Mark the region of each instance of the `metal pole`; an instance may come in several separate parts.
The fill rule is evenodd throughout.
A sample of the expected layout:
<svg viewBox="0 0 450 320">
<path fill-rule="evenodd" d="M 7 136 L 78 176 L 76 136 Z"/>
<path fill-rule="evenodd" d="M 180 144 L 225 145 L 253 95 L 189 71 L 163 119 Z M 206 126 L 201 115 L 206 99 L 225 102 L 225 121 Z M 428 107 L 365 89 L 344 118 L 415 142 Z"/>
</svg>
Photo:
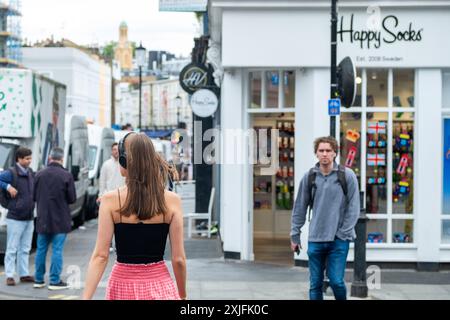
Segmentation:
<svg viewBox="0 0 450 320">
<path fill-rule="evenodd" d="M 368 219 L 366 215 L 364 201 L 364 191 L 360 191 L 360 202 L 361 208 L 360 213 L 360 217 L 357 224 L 355 228 L 356 234 L 356 239 L 354 249 L 354 272 L 353 281 L 351 287 L 351 296 L 355 297 L 366 298 L 368 295 L 367 279 L 366 268 L 366 225 Z"/>
<path fill-rule="evenodd" d="M 336 66 L 337 62 L 337 8 L 337 0 L 332 0 L 331 3 L 331 86 L 330 99 L 335 99 L 337 96 L 337 70 Z M 336 116 L 330 116 L 330 136 L 337 138 L 336 135 Z M 325 278 L 323 282 L 322 290 L 325 294 L 329 286 L 329 279 Z"/>
<path fill-rule="evenodd" d="M 141 99 L 142 93 L 142 68 L 143 67 L 139 66 L 139 130 L 141 130 L 142 126 L 142 109 L 141 111 L 142 105 L 142 97 Z"/>
<path fill-rule="evenodd" d="M 337 0 L 332 0 L 331 7 L 331 88 L 330 99 L 334 99 L 338 97 L 337 86 L 337 66 L 336 68 L 337 60 Z M 336 137 L 336 116 L 331 116 L 330 121 L 330 136 Z"/>
</svg>

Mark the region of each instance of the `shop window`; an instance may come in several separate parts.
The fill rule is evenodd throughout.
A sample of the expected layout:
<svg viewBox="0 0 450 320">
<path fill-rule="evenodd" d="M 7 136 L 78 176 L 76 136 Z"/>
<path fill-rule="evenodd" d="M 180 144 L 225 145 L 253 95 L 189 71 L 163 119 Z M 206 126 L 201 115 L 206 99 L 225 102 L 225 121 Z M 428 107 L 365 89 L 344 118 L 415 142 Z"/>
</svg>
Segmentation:
<svg viewBox="0 0 450 320">
<path fill-rule="evenodd" d="M 445 118 L 443 125 L 444 129 L 443 142 L 443 201 L 443 215 L 446 219 L 442 220 L 442 231 L 441 235 L 442 239 L 442 243 L 446 244 L 450 244 L 450 220 L 447 219 L 450 215 L 450 118 Z"/>
<path fill-rule="evenodd" d="M 295 108 L 296 92 L 296 85 L 295 70 L 289 70 L 283 71 L 281 70 L 272 70 L 268 71 L 254 71 L 249 73 L 249 84 L 250 104 L 249 108 L 276 109 Z"/>
<path fill-rule="evenodd" d="M 288 108 L 295 108 L 295 72 L 293 71 L 285 71 L 284 74 L 284 82 L 285 80 L 284 87 L 284 101 L 285 105 L 281 107 Z"/>
<path fill-rule="evenodd" d="M 392 243 L 412 243 L 413 241 L 413 220 L 392 220 Z"/>
<path fill-rule="evenodd" d="M 442 243 L 445 244 L 450 244 L 450 220 L 443 220 L 442 223 Z"/>
<path fill-rule="evenodd" d="M 450 213 L 450 118 L 444 120 L 444 133 L 443 138 L 444 142 L 443 155 L 443 214 L 448 216 Z"/>
<path fill-rule="evenodd" d="M 250 82 L 251 102 L 251 108 L 260 108 L 261 106 L 261 72 L 251 72 L 250 75 Z"/>
<path fill-rule="evenodd" d="M 279 100 L 279 72 L 277 71 L 270 71 L 266 72 L 266 89 L 267 94 L 266 107 L 269 108 L 278 108 Z"/>
<path fill-rule="evenodd" d="M 393 169 L 393 202 L 392 207 L 393 213 L 398 214 L 413 214 L 413 186 L 414 158 L 413 154 L 414 146 L 414 130 L 413 113 L 393 113 L 393 163 L 392 161 Z"/>
<path fill-rule="evenodd" d="M 388 220 L 380 219 L 372 219 L 367 222 L 367 242 L 370 243 L 386 243 L 387 221 Z"/>
<path fill-rule="evenodd" d="M 367 107 L 384 107 L 388 106 L 388 70 L 382 69 L 367 69 Z"/>
<path fill-rule="evenodd" d="M 367 213 L 374 214 L 387 214 L 387 172 L 388 154 L 387 149 L 388 117 L 388 113 L 367 113 L 367 125 L 366 132 L 367 136 L 366 175 L 366 190 L 367 194 L 366 201 L 366 205 Z"/>
<path fill-rule="evenodd" d="M 414 107 L 414 70 L 410 69 L 398 69 L 393 71 L 393 107 Z"/>
<path fill-rule="evenodd" d="M 402 243 L 413 242 L 414 210 L 414 123 L 415 113 L 413 109 L 414 101 L 415 71 L 410 69 L 393 70 L 383 69 L 357 69 L 357 88 L 356 98 L 354 106 L 361 109 L 343 109 L 340 119 L 340 163 L 349 167 L 355 172 L 365 193 L 365 199 L 366 211 L 370 218 L 368 225 L 368 243 Z M 366 97 L 362 95 L 362 87 L 367 88 Z M 405 107 L 404 113 L 392 108 Z M 450 161 L 450 138 L 449 136 L 448 156 Z M 450 216 L 450 181 L 449 183 L 449 212 Z M 403 216 L 399 214 L 409 214 L 410 218 Z M 393 101 L 388 101 L 388 97 L 392 97 Z M 449 182 L 450 180 L 450 162 L 449 164 Z M 374 112 L 373 107 L 378 109 Z"/>
<path fill-rule="evenodd" d="M 358 181 L 361 182 L 361 113 L 343 113 L 341 117 L 340 145 L 340 164 L 347 167 L 352 169 L 358 177 Z"/>
</svg>

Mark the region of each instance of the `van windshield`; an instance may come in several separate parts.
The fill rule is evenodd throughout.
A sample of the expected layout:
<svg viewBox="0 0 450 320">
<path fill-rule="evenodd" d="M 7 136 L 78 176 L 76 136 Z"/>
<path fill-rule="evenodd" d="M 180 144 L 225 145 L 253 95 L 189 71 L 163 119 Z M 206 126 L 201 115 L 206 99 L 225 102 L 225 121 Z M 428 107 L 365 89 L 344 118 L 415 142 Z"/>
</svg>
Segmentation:
<svg viewBox="0 0 450 320">
<path fill-rule="evenodd" d="M 97 151 L 97 147 L 95 146 L 89 146 L 89 170 L 93 170 L 95 166 L 95 163 Z"/>
<path fill-rule="evenodd" d="M 10 167 L 14 164 L 14 155 L 16 147 L 15 145 L 10 144 L 0 143 L 0 169 L 6 169 Z"/>
</svg>

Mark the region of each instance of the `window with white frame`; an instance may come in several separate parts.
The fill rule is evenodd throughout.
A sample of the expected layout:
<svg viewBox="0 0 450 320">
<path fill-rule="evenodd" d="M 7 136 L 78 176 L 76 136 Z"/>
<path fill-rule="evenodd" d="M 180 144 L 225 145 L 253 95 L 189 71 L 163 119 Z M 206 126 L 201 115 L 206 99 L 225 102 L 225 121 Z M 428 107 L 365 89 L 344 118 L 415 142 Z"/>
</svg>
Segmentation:
<svg viewBox="0 0 450 320">
<path fill-rule="evenodd" d="M 253 71 L 249 72 L 250 102 L 249 109 L 291 109 L 295 108 L 295 71 L 291 70 L 265 70 L 261 71 Z"/>
<path fill-rule="evenodd" d="M 415 71 L 411 69 L 362 69 L 357 71 L 357 93 L 354 107 L 342 110 L 340 121 L 340 141 L 341 149 L 340 163 L 354 170 L 358 177 L 361 189 L 365 191 L 366 204 L 366 211 L 370 220 L 367 226 L 367 242 L 372 243 L 410 243 L 414 241 L 414 144 L 415 116 L 414 101 Z"/>
</svg>

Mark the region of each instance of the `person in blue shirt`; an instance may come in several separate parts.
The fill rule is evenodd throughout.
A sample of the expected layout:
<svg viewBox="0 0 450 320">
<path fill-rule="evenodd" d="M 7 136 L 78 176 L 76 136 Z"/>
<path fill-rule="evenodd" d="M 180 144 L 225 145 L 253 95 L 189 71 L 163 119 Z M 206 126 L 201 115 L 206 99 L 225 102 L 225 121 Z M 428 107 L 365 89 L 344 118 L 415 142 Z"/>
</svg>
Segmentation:
<svg viewBox="0 0 450 320">
<path fill-rule="evenodd" d="M 13 167 L 6 170 L 0 174 L 0 188 L 7 191 L 11 197 L 7 207 L 8 211 L 6 222 L 7 226 L 7 240 L 5 258 L 5 263 L 6 285 L 11 286 L 17 285 L 14 278 L 16 271 L 16 264 L 18 268 L 17 272 L 21 282 L 34 283 L 34 279 L 29 272 L 29 254 L 31 249 L 32 237 L 34 229 L 34 213 L 35 203 L 33 199 L 34 179 L 34 174 L 30 167 L 32 159 L 32 152 L 29 148 L 20 147 L 16 152 L 16 163 Z M 15 180 L 13 174 L 17 176 Z"/>
</svg>

